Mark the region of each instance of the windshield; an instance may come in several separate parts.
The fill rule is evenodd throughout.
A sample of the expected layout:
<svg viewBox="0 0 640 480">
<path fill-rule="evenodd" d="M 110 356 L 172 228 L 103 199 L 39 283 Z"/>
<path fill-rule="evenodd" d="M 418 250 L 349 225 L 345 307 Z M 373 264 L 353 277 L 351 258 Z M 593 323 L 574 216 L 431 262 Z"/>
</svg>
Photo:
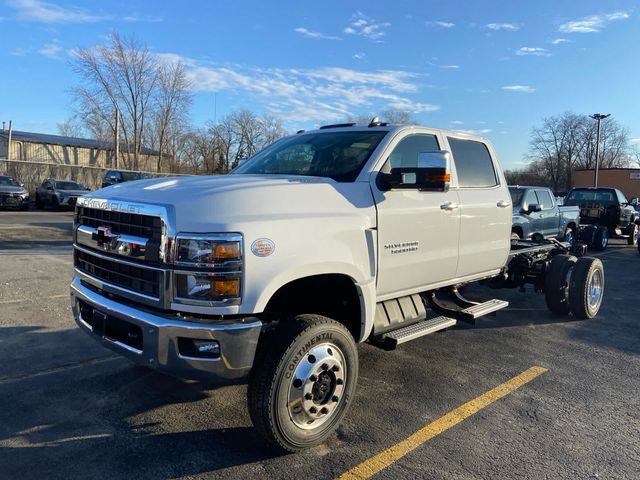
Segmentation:
<svg viewBox="0 0 640 480">
<path fill-rule="evenodd" d="M 339 182 L 351 182 L 355 180 L 364 165 L 380 142 L 388 132 L 384 131 L 353 131 L 351 132 L 328 132 L 308 134 L 301 134 L 281 139 L 258 153 L 243 165 L 237 168 L 232 174 L 256 174 L 317 176 L 331 178 Z"/>
<path fill-rule="evenodd" d="M 510 188 L 509 190 L 511 195 L 512 203 L 513 206 L 517 206 L 520 205 L 520 202 L 524 193 L 523 189 L 514 188 Z"/>
<path fill-rule="evenodd" d="M 121 173 L 123 180 L 124 181 L 128 181 L 139 180 L 144 178 L 144 175 L 140 173 L 134 172 L 123 172 L 125 171 L 121 172 Z"/>
<path fill-rule="evenodd" d="M 84 190 L 87 188 L 82 185 L 78 183 L 70 181 L 57 181 L 54 187 L 58 190 Z"/>
<path fill-rule="evenodd" d="M 577 190 L 572 190 L 565 199 L 564 204 L 574 206 L 581 202 L 593 202 L 609 204 L 614 204 L 616 200 L 613 191 L 607 190 L 584 189 L 584 190 L 579 189 Z"/>
<path fill-rule="evenodd" d="M 16 186 L 16 187 L 20 186 L 13 178 L 6 176 L 0 176 L 0 186 Z"/>
</svg>

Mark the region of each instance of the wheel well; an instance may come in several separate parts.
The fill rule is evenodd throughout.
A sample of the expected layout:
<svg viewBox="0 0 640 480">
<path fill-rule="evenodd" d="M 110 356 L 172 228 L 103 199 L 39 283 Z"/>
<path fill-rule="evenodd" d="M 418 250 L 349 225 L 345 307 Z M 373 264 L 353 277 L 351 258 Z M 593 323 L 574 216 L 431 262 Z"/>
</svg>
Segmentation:
<svg viewBox="0 0 640 480">
<path fill-rule="evenodd" d="M 574 230 L 575 231 L 577 227 L 575 223 L 571 222 L 567 225 L 567 228 L 570 228 Z"/>
<path fill-rule="evenodd" d="M 286 317 L 299 314 L 318 314 L 328 317 L 345 325 L 357 341 L 360 335 L 361 325 L 361 308 L 359 295 L 352 279 L 346 275 L 336 274 L 323 274 L 297 279 L 283 286 L 272 296 L 264 310 L 265 314 L 275 314 L 280 317 Z"/>
<path fill-rule="evenodd" d="M 513 233 L 517 233 L 522 239 L 523 237 L 523 231 L 522 227 L 518 226 L 513 226 L 511 230 L 512 232 Z"/>
</svg>

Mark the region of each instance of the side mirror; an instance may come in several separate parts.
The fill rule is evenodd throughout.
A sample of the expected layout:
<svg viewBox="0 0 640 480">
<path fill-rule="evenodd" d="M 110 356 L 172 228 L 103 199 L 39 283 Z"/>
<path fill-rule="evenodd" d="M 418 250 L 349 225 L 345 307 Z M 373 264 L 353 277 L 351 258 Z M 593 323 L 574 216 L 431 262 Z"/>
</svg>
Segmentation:
<svg viewBox="0 0 640 480">
<path fill-rule="evenodd" d="M 526 210 L 525 209 L 525 213 L 529 214 L 532 213 L 539 212 L 542 210 L 542 206 L 538 204 L 530 204 Z"/>
<path fill-rule="evenodd" d="M 24 188 L 25 187 L 24 183 L 20 183 L 20 185 L 19 183 L 20 187 Z"/>
<path fill-rule="evenodd" d="M 402 189 L 417 189 L 422 191 L 447 192 L 450 186 L 450 153 L 447 151 L 436 151 L 432 152 L 419 152 L 416 167 L 402 167 L 392 168 L 390 173 L 380 173 L 378 176 L 378 185 L 381 190 Z"/>
</svg>

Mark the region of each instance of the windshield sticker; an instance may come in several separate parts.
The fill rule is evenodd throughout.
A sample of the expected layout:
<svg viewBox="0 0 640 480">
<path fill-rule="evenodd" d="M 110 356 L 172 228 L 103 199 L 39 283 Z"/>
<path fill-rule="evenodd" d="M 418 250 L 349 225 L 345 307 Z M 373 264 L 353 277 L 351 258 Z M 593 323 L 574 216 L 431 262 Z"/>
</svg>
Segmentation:
<svg viewBox="0 0 640 480">
<path fill-rule="evenodd" d="M 371 144 L 369 143 L 358 142 L 351 144 L 351 148 L 355 148 L 366 149 L 370 148 Z"/>
</svg>

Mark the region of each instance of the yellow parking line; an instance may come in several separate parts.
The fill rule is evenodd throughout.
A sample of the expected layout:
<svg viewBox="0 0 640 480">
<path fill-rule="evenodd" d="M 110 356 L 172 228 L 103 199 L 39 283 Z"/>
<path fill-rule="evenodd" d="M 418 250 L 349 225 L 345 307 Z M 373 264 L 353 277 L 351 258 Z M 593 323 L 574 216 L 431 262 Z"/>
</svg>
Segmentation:
<svg viewBox="0 0 640 480">
<path fill-rule="evenodd" d="M 489 391 L 462 405 L 422 428 L 400 442 L 367 460 L 340 476 L 339 480 L 367 479 L 389 466 L 429 440 L 435 437 L 503 397 L 509 394 L 548 370 L 538 366 L 534 366 Z"/>
</svg>

